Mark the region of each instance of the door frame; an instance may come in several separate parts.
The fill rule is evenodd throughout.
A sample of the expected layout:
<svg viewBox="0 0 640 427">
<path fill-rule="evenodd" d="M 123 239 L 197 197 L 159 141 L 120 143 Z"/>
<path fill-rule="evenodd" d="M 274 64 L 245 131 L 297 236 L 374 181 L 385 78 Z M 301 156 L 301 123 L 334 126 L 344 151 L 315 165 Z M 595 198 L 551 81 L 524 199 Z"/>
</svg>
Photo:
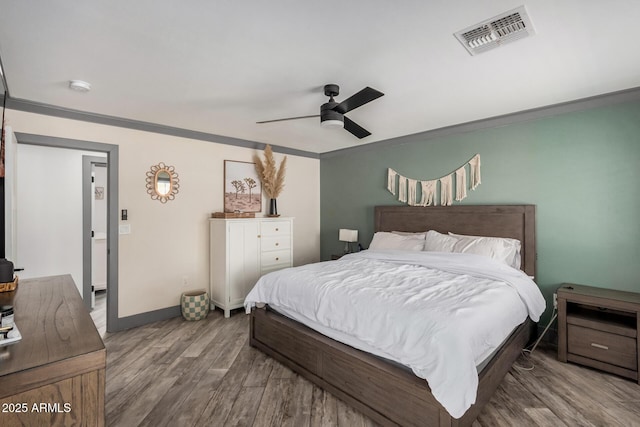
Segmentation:
<svg viewBox="0 0 640 427">
<path fill-rule="evenodd" d="M 107 289 L 107 332 L 114 332 L 124 329 L 118 314 L 118 242 L 119 182 L 119 145 L 81 140 L 15 132 L 16 138 L 19 144 L 35 145 L 58 148 L 63 148 L 87 151 L 102 152 L 107 154 L 107 240 Z"/>
</svg>

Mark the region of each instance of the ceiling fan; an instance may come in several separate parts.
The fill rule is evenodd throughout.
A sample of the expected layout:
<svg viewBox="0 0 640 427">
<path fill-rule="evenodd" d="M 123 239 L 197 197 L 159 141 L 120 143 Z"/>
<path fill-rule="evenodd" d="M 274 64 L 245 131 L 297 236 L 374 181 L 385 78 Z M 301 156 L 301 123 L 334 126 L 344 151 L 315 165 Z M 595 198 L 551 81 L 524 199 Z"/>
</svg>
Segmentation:
<svg viewBox="0 0 640 427">
<path fill-rule="evenodd" d="M 319 115 L 311 115 L 262 121 L 256 123 L 259 124 L 316 117 L 320 117 L 321 126 L 326 127 L 342 127 L 357 137 L 361 139 L 370 135 L 371 133 L 343 115 L 352 110 L 370 102 L 384 95 L 384 94 L 370 87 L 366 87 L 360 91 L 343 101 L 339 103 L 334 100 L 334 96 L 339 95 L 339 86 L 335 84 L 328 84 L 324 86 L 324 94 L 330 98 L 329 101 L 321 106 Z"/>
</svg>

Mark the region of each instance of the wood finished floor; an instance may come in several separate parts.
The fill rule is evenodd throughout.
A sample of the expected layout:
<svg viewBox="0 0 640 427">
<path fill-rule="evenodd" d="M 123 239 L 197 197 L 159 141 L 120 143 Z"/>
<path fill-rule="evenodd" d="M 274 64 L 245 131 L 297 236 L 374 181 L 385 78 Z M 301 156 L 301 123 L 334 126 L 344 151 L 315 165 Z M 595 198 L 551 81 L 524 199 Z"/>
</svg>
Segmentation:
<svg viewBox="0 0 640 427">
<path fill-rule="evenodd" d="M 104 337 L 106 332 L 106 299 L 107 295 L 106 291 L 97 291 L 95 295 L 95 301 L 94 306 L 90 313 L 96 327 L 101 337 Z"/>
<path fill-rule="evenodd" d="M 248 345 L 248 316 L 238 312 L 225 320 L 220 311 L 214 311 L 204 321 L 190 322 L 177 318 L 117 333 L 106 333 L 104 339 L 107 350 L 106 397 L 106 421 L 108 426 L 336 426 L 352 427 L 377 425 L 368 418 Z M 473 426 L 640 426 L 640 385 L 631 381 L 576 365 L 559 363 L 552 349 L 537 349 L 532 358 L 536 369 L 527 372 L 513 367 Z M 530 361 L 520 358 L 517 364 L 528 365 Z"/>
</svg>

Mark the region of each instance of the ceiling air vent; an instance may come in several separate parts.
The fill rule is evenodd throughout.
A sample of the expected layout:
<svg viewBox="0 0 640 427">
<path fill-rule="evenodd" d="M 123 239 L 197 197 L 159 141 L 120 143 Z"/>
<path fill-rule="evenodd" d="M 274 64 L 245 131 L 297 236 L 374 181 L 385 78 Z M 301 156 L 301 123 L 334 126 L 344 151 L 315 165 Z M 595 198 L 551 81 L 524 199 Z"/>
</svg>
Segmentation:
<svg viewBox="0 0 640 427">
<path fill-rule="evenodd" d="M 503 44 L 518 40 L 535 34 L 535 31 L 525 8 L 524 5 L 504 13 L 480 23 L 459 31 L 454 34 L 471 55 L 475 55 L 498 47 Z"/>
</svg>

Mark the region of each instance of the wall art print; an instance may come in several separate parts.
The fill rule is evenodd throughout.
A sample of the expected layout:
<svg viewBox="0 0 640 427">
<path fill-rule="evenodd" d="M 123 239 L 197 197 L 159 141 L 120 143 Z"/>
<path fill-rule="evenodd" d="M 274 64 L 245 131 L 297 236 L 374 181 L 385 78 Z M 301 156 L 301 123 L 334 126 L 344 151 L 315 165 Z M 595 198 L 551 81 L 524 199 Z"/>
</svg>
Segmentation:
<svg viewBox="0 0 640 427">
<path fill-rule="evenodd" d="M 255 164 L 256 163 L 226 160 L 224 162 L 224 212 L 262 212 L 262 189 L 261 182 L 256 171 Z"/>
</svg>

